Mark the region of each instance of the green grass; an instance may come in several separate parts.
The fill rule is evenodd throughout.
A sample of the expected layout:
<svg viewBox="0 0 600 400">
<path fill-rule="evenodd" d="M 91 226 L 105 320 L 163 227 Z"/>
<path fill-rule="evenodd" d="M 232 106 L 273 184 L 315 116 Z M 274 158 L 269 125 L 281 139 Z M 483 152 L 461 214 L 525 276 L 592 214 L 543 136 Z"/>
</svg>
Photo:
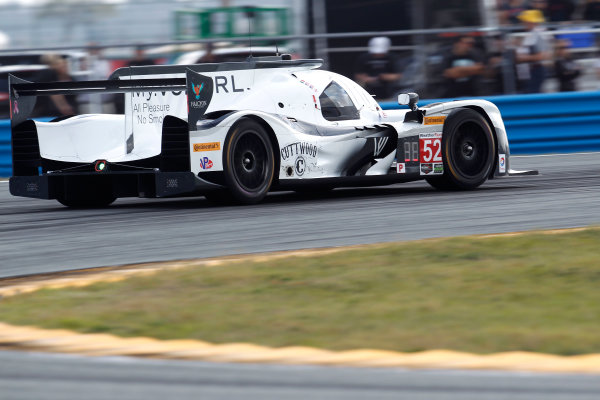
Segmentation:
<svg viewBox="0 0 600 400">
<path fill-rule="evenodd" d="M 149 336 L 163 339 L 194 338 L 217 343 L 241 341 L 273 346 L 302 345 L 334 349 L 374 348 L 407 351 L 441 348 L 482 353 L 519 350 L 564 354 L 600 353 L 600 228 L 575 232 L 486 238 L 462 238 L 391 244 L 349 250 L 327 256 L 297 257 L 258 263 L 233 263 L 218 267 L 194 267 L 133 278 L 117 283 L 104 283 L 82 288 L 47 290 L 0 300 L 0 321 L 52 328 L 65 328 L 85 332 L 108 332 L 123 336 Z"/>
</svg>

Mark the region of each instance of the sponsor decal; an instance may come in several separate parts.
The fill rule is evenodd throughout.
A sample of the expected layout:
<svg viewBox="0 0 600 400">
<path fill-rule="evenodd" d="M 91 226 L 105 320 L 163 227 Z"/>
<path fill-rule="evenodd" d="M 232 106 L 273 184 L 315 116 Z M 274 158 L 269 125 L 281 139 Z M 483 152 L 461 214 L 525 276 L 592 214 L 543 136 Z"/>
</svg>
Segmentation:
<svg viewBox="0 0 600 400">
<path fill-rule="evenodd" d="M 298 156 L 296 159 L 295 164 L 295 169 L 296 173 L 298 176 L 302 176 L 304 173 L 306 169 L 306 163 L 305 159 L 301 156 Z"/>
<path fill-rule="evenodd" d="M 443 168 L 443 164 L 441 163 L 424 163 L 420 164 L 420 175 L 442 175 L 444 170 Z"/>
<path fill-rule="evenodd" d="M 389 138 L 387 136 L 385 137 L 379 138 L 375 138 L 374 158 L 380 155 L 384 148 Z"/>
<path fill-rule="evenodd" d="M 131 93 L 130 100 L 131 102 L 132 118 L 134 118 L 134 124 L 138 126 L 149 125 L 154 125 L 158 127 L 162 127 L 162 123 L 165 115 L 177 113 L 174 107 L 170 104 L 166 103 L 168 97 L 174 96 L 178 96 L 183 92 L 179 91 L 180 92 L 159 92 L 149 93 L 147 98 L 145 92 L 139 92 Z"/>
<path fill-rule="evenodd" d="M 204 86 L 204 82 L 203 84 L 202 82 L 200 86 L 194 85 L 193 81 L 192 83 L 192 86 L 193 92 L 195 95 L 196 100 L 199 100 L 200 98 L 200 93 L 202 90 Z"/>
<path fill-rule="evenodd" d="M 207 106 L 207 102 L 203 100 L 199 100 L 197 101 L 192 101 L 189 103 L 192 108 L 201 109 L 206 107 Z"/>
<path fill-rule="evenodd" d="M 437 125 L 444 124 L 446 117 L 447 116 L 434 116 L 430 117 L 425 117 L 424 120 L 424 125 Z"/>
<path fill-rule="evenodd" d="M 316 145 L 306 142 L 296 142 L 285 146 L 280 150 L 282 160 L 286 160 L 296 156 L 306 156 L 316 158 L 318 153 L 318 148 Z"/>
<path fill-rule="evenodd" d="M 428 175 L 432 174 L 433 170 L 433 164 L 431 163 L 422 163 L 420 166 L 420 175 Z"/>
<path fill-rule="evenodd" d="M 213 162 L 207 157 L 202 157 L 200 160 L 200 168 L 204 170 L 211 169 L 213 166 Z"/>
<path fill-rule="evenodd" d="M 30 182 L 26 184 L 26 191 L 29 192 L 37 192 L 39 191 L 39 187 L 38 183 L 32 182 Z"/>
<path fill-rule="evenodd" d="M 396 169 L 397 171 L 397 173 L 402 174 L 406 173 L 406 170 L 405 163 L 397 163 Z"/>
<path fill-rule="evenodd" d="M 193 146 L 193 150 L 194 152 L 213 151 L 217 151 L 221 149 L 220 144 L 220 142 L 212 142 L 208 143 L 195 143 Z"/>
<path fill-rule="evenodd" d="M 191 132 L 197 129 L 197 121 L 201 119 L 209 106 L 213 95 L 213 81 L 211 77 L 205 76 L 194 72 L 188 69 L 186 73 L 187 87 L 188 122 L 188 126 Z"/>
<path fill-rule="evenodd" d="M 499 173 L 505 173 L 506 171 L 506 155 L 504 154 L 499 154 Z"/>
<path fill-rule="evenodd" d="M 441 147 L 442 133 L 440 132 L 435 132 L 433 133 L 420 133 L 419 136 L 420 160 L 421 163 L 442 163 Z"/>
<path fill-rule="evenodd" d="M 19 114 L 19 112 L 18 103 L 16 99 L 13 104 L 13 109 L 12 111 L 14 115 Z"/>
<path fill-rule="evenodd" d="M 237 88 L 236 86 L 235 79 L 234 75 L 230 75 L 228 80 L 227 76 L 215 76 L 214 80 L 215 84 L 215 89 L 216 93 L 221 93 L 221 91 L 225 93 L 230 93 L 230 89 L 232 93 L 237 92 L 244 92 L 244 88 Z"/>
<path fill-rule="evenodd" d="M 318 92 L 317 88 L 312 84 L 304 80 L 303 80 L 298 81 L 302 84 L 303 84 L 312 90 L 316 93 Z"/>
</svg>

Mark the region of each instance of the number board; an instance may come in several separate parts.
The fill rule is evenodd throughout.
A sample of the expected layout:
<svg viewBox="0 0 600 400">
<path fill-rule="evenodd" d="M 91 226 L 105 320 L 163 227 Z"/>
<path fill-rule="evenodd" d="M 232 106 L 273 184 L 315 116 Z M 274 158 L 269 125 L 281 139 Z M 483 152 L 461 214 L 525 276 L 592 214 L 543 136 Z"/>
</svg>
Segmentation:
<svg viewBox="0 0 600 400">
<path fill-rule="evenodd" d="M 442 132 L 432 132 L 430 133 L 420 133 L 418 136 L 400 137 L 398 142 L 397 155 L 397 173 L 406 174 L 414 174 L 426 176 L 443 174 L 442 141 Z"/>
<path fill-rule="evenodd" d="M 442 143 L 442 132 L 432 132 L 430 133 L 419 133 L 419 151 L 420 173 L 422 175 L 439 175 L 443 174 Z"/>
<path fill-rule="evenodd" d="M 400 137 L 398 141 L 397 154 L 396 153 L 397 165 L 396 172 L 400 174 L 419 174 L 419 161 L 420 157 L 419 144 L 419 137 L 415 135 L 416 136 L 404 137 Z"/>
</svg>

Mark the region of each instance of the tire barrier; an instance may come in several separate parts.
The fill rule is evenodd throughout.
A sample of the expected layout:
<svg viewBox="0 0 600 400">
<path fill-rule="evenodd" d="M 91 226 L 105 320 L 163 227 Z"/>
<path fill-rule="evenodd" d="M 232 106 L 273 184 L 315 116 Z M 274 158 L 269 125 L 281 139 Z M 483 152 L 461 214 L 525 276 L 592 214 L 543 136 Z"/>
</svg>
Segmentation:
<svg viewBox="0 0 600 400">
<path fill-rule="evenodd" d="M 567 153 L 572 152 L 600 151 L 600 91 L 593 92 L 576 92 L 545 94 L 493 96 L 483 98 L 496 104 L 501 111 L 507 131 L 510 145 L 511 154 Z M 7 177 L 11 175 L 10 129 L 10 120 L 0 120 L 0 177 Z M 396 109 L 405 107 L 393 102 L 384 102 L 380 104 L 383 109 Z M 422 106 L 439 100 L 423 100 L 418 104 Z"/>
<path fill-rule="evenodd" d="M 573 92 L 546 94 L 512 95 L 483 97 L 499 106 L 506 128 L 509 141 L 511 154 L 569 153 L 574 152 L 600 151 L 600 91 L 593 92 Z M 382 109 L 396 109 L 405 107 L 392 102 L 381 103 Z M 450 100 L 424 100 L 418 104 L 422 106 L 430 103 Z"/>
</svg>

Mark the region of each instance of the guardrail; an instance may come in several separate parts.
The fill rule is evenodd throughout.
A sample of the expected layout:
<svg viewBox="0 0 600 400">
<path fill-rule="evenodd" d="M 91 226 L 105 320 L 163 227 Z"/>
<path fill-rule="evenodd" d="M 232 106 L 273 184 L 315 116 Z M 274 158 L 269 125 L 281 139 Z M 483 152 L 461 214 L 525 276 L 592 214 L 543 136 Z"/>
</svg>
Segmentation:
<svg viewBox="0 0 600 400">
<path fill-rule="evenodd" d="M 498 105 L 502 114 L 508 134 L 511 154 L 528 154 L 600 151 L 600 91 L 594 92 L 577 92 L 546 94 L 496 96 L 484 98 Z M 10 121 L 0 120 L 0 177 L 6 177 L 11 175 L 10 129 Z M 382 109 L 393 109 L 402 108 L 395 102 L 385 102 L 381 103 Z M 422 100 L 419 104 L 424 105 L 441 100 Z"/>
<path fill-rule="evenodd" d="M 593 92 L 573 92 L 544 94 L 492 96 L 483 98 L 496 104 L 500 110 L 507 130 L 511 154 L 565 153 L 570 152 L 600 151 L 600 91 Z M 397 103 L 386 102 L 381 104 L 383 109 L 393 109 L 402 108 Z M 418 105 L 425 105 L 434 102 L 449 100 L 428 100 L 420 101 Z"/>
</svg>

